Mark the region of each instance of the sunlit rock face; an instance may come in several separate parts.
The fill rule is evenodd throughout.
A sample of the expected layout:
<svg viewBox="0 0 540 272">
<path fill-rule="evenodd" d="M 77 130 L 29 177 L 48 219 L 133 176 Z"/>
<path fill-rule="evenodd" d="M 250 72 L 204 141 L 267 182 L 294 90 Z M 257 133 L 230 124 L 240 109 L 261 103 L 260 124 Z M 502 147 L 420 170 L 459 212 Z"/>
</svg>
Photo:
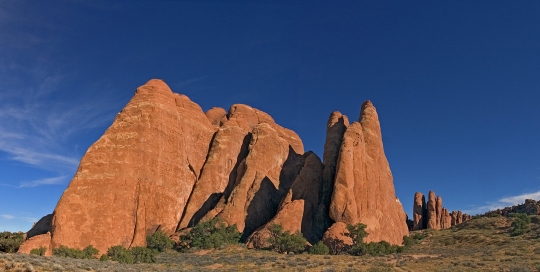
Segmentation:
<svg viewBox="0 0 540 272">
<path fill-rule="evenodd" d="M 359 121 L 349 125 L 344 134 L 336 167 L 335 180 L 329 214 L 330 218 L 337 222 L 352 224 L 362 223 L 367 226 L 366 230 L 369 234 L 364 242 L 375 242 L 385 240 L 392 244 L 402 245 L 403 236 L 408 235 L 408 228 L 406 222 L 406 215 L 400 202 L 396 196 L 392 176 L 388 162 L 384 153 L 380 125 L 376 109 L 370 101 L 366 101 L 362 106 Z"/>
<path fill-rule="evenodd" d="M 30 237 L 21 247 L 26 254 L 25 249 L 39 244 L 51 249 L 63 246 L 81 249 L 91 244 L 102 253 L 112 246 L 121 245 L 127 248 L 145 245 L 145 237 L 159 229 L 170 235 L 181 232 L 202 222 L 217 217 L 228 225 L 236 225 L 249 248 L 266 247 L 270 225 L 279 224 L 292 233 L 300 232 L 311 245 L 326 237 L 343 239 L 347 224 L 365 223 L 369 234 L 366 241 L 387 241 L 393 244 L 401 244 L 403 236 L 408 234 L 403 208 L 395 195 L 392 176 L 383 148 L 380 126 L 375 107 L 368 101 L 362 105 L 359 121 L 350 124 L 347 117 L 336 111 L 331 113 L 327 123 L 323 160 L 312 152 L 304 152 L 303 140 L 293 131 L 281 126 L 267 113 L 243 104 L 233 104 L 227 112 L 221 108 L 211 108 L 206 113 L 186 96 L 174 93 L 162 80 L 153 79 L 137 89 L 132 99 L 118 114 L 112 124 L 84 155 L 74 177 L 60 199 L 53 214 L 41 219 L 29 233 Z M 453 217 L 448 213 L 445 218 L 457 221 L 457 214 Z M 441 209 L 441 219 L 446 214 Z"/>
</svg>

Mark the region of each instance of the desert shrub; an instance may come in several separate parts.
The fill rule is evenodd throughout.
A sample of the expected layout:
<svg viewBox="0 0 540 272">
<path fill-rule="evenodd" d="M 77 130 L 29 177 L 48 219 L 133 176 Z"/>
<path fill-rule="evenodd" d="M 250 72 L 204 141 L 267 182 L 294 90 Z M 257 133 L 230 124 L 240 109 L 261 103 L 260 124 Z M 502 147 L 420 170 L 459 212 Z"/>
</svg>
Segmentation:
<svg viewBox="0 0 540 272">
<path fill-rule="evenodd" d="M 130 249 L 130 252 L 133 257 L 134 264 L 135 263 L 152 263 L 156 262 L 156 257 L 154 257 L 158 254 L 157 250 L 144 247 L 134 247 Z"/>
<path fill-rule="evenodd" d="M 363 239 L 368 236 L 368 232 L 365 230 L 367 226 L 365 224 L 359 223 L 354 225 L 348 224 L 347 227 L 348 233 L 346 233 L 346 236 L 350 237 L 353 241 L 353 245 L 356 244 L 361 244 L 363 243 Z"/>
<path fill-rule="evenodd" d="M 528 230 L 528 227 L 531 222 L 531 221 L 530 217 L 526 214 L 522 213 L 513 213 L 508 216 L 513 218 L 513 222 L 511 224 L 510 234 L 513 236 L 517 236 L 522 235 Z"/>
<path fill-rule="evenodd" d="M 268 240 L 271 249 L 281 253 L 290 252 L 298 253 L 304 251 L 307 243 L 307 241 L 299 231 L 293 234 L 288 231 L 283 232 L 283 228 L 280 224 L 275 224 L 268 227 L 271 234 Z"/>
<path fill-rule="evenodd" d="M 215 218 L 206 222 L 200 223 L 190 230 L 190 232 L 180 237 L 180 241 L 177 246 L 177 250 L 184 251 L 190 248 L 213 249 L 218 249 L 229 244 L 236 244 L 240 241 L 241 234 L 237 229 L 236 225 L 228 226 L 219 218 Z"/>
<path fill-rule="evenodd" d="M 20 246 L 24 241 L 24 235 L 23 233 L 19 233 L 4 231 L 6 232 L 0 232 L 0 252 L 10 253 L 14 253 L 17 252 Z"/>
<path fill-rule="evenodd" d="M 109 261 L 110 259 L 106 254 L 102 254 L 100 258 L 98 259 L 101 261 Z"/>
<path fill-rule="evenodd" d="M 329 248 L 321 241 L 320 241 L 314 245 L 309 249 L 309 253 L 312 254 L 321 255 L 325 255 L 329 254 Z"/>
<path fill-rule="evenodd" d="M 47 248 L 42 246 L 42 247 L 32 249 L 30 252 L 30 254 L 41 256 L 44 256 L 47 250 Z"/>
<path fill-rule="evenodd" d="M 85 248 L 86 249 L 81 250 L 79 249 L 71 248 L 64 246 L 60 246 L 59 248 L 53 249 L 53 255 L 55 256 L 72 258 L 79 259 L 95 259 L 97 258 L 93 255 L 96 255 L 99 251 L 91 245 L 90 245 Z"/>
<path fill-rule="evenodd" d="M 130 251 L 119 244 L 118 246 L 113 246 L 108 249 L 107 254 L 107 255 L 111 260 L 116 261 L 120 263 L 132 264 L 134 263 L 133 256 L 132 256 Z"/>
<path fill-rule="evenodd" d="M 172 249 L 174 244 L 174 241 L 169 238 L 167 234 L 162 231 L 158 230 L 146 238 L 147 243 L 147 247 L 150 249 L 154 249 L 160 252 L 162 252 L 168 249 Z"/>
<path fill-rule="evenodd" d="M 353 243 L 349 249 L 349 254 L 354 255 L 386 255 L 395 253 L 399 253 L 404 251 L 404 247 L 391 244 L 385 241 L 365 243 L 362 240 L 369 235 L 365 229 L 367 225 L 359 223 L 355 225 L 347 224 L 347 229 L 349 232 L 345 234 L 352 239 Z"/>
</svg>

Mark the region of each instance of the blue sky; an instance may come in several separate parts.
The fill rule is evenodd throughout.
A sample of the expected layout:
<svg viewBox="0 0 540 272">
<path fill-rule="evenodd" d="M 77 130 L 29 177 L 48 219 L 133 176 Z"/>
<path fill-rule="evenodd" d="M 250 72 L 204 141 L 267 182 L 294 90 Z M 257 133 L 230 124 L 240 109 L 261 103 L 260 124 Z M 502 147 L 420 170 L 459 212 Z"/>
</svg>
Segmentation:
<svg viewBox="0 0 540 272">
<path fill-rule="evenodd" d="M 80 159 L 91 144 L 99 138 L 140 85 L 152 78 L 163 78 L 175 92 L 186 94 L 205 110 L 215 106 L 227 108 L 234 103 L 244 103 L 268 112 L 279 124 L 297 131 L 307 148 L 322 156 L 327 118 L 332 111 L 339 110 L 353 120 L 357 120 L 362 102 L 369 99 L 377 108 L 382 125 L 385 149 L 394 177 L 396 191 L 407 212 L 411 215 L 414 192 L 434 190 L 449 210 L 465 210 L 473 214 L 522 202 L 525 197 L 540 199 L 540 15 L 540 3 L 532 1 L 342 1 L 338 3 L 308 1 L 19 1 L 0 0 L 0 230 L 28 230 L 34 221 L 51 212 L 76 170 Z"/>
</svg>

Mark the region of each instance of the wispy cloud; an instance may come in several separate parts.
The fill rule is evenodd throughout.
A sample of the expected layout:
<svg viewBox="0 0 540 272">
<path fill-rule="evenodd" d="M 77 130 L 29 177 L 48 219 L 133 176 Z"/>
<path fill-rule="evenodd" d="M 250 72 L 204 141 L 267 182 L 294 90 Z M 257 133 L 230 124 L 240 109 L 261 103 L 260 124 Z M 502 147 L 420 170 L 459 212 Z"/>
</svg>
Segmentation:
<svg viewBox="0 0 540 272">
<path fill-rule="evenodd" d="M 207 76 L 201 76 L 203 77 L 199 77 L 183 81 L 177 84 L 176 83 L 176 87 L 181 88 L 193 83 L 203 80 L 207 78 Z"/>
<path fill-rule="evenodd" d="M 464 211 L 465 213 L 474 215 L 475 214 L 485 213 L 485 212 L 499 209 L 524 203 L 526 199 L 533 199 L 537 200 L 540 199 L 540 191 L 535 192 L 525 193 L 520 195 L 504 197 L 494 202 L 488 202 L 484 205 L 478 206 L 473 206 L 469 209 Z"/>
<path fill-rule="evenodd" d="M 22 182 L 19 187 L 19 188 L 23 188 L 34 187 L 42 185 L 52 185 L 61 184 L 67 181 L 68 176 L 60 176 L 58 177 L 48 178 L 30 181 L 31 182 Z"/>
<path fill-rule="evenodd" d="M 0 216 L 1 217 L 5 219 L 10 220 L 11 220 L 15 218 L 15 216 L 8 214 L 3 214 L 1 215 Z"/>
<path fill-rule="evenodd" d="M 30 217 L 19 217 L 19 219 L 21 219 L 23 221 L 33 223 L 38 221 L 38 218 Z"/>
</svg>

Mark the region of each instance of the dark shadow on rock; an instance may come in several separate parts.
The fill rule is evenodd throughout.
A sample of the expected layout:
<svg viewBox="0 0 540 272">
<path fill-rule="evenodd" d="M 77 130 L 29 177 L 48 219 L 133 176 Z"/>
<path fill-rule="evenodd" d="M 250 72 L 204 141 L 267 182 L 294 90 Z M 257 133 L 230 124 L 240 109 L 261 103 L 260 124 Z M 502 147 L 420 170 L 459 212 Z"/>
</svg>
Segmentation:
<svg viewBox="0 0 540 272">
<path fill-rule="evenodd" d="M 256 193 L 249 206 L 247 212 L 244 231 L 242 235 L 241 241 L 245 241 L 255 230 L 267 223 L 276 215 L 281 202 L 291 187 L 293 182 L 300 172 L 303 166 L 305 160 L 302 155 L 297 154 L 289 144 L 289 153 L 280 173 L 279 182 L 279 187 L 276 189 L 273 183 L 266 177 L 261 181 L 260 189 Z"/>
<path fill-rule="evenodd" d="M 247 215 L 245 221 L 245 227 L 240 241 L 245 241 L 254 231 L 269 221 L 276 215 L 278 207 L 282 197 L 283 197 L 275 187 L 273 183 L 266 176 L 261 182 L 260 189 L 255 194 L 247 210 Z"/>
<path fill-rule="evenodd" d="M 209 197 L 203 204 L 199 210 L 195 213 L 194 214 L 190 220 L 187 227 L 193 227 L 197 224 L 198 224 L 201 219 L 211 210 L 215 207 L 218 202 L 223 194 L 221 193 L 214 193 L 209 196 Z"/>
<path fill-rule="evenodd" d="M 241 149 L 237 157 L 236 163 L 231 172 L 229 176 L 229 180 L 227 186 L 224 191 L 222 197 L 226 200 L 228 199 L 230 195 L 234 188 L 234 186 L 236 182 L 238 173 L 237 174 L 238 168 L 239 166 L 242 162 L 247 156 L 249 152 L 249 145 L 251 141 L 252 137 L 252 133 L 249 133 L 244 137 Z"/>
<path fill-rule="evenodd" d="M 51 227 L 52 219 L 54 215 L 54 213 L 47 215 L 43 217 L 37 222 L 34 225 L 27 233 L 26 239 L 33 237 L 38 235 L 45 234 L 50 231 L 51 231 Z"/>
</svg>

